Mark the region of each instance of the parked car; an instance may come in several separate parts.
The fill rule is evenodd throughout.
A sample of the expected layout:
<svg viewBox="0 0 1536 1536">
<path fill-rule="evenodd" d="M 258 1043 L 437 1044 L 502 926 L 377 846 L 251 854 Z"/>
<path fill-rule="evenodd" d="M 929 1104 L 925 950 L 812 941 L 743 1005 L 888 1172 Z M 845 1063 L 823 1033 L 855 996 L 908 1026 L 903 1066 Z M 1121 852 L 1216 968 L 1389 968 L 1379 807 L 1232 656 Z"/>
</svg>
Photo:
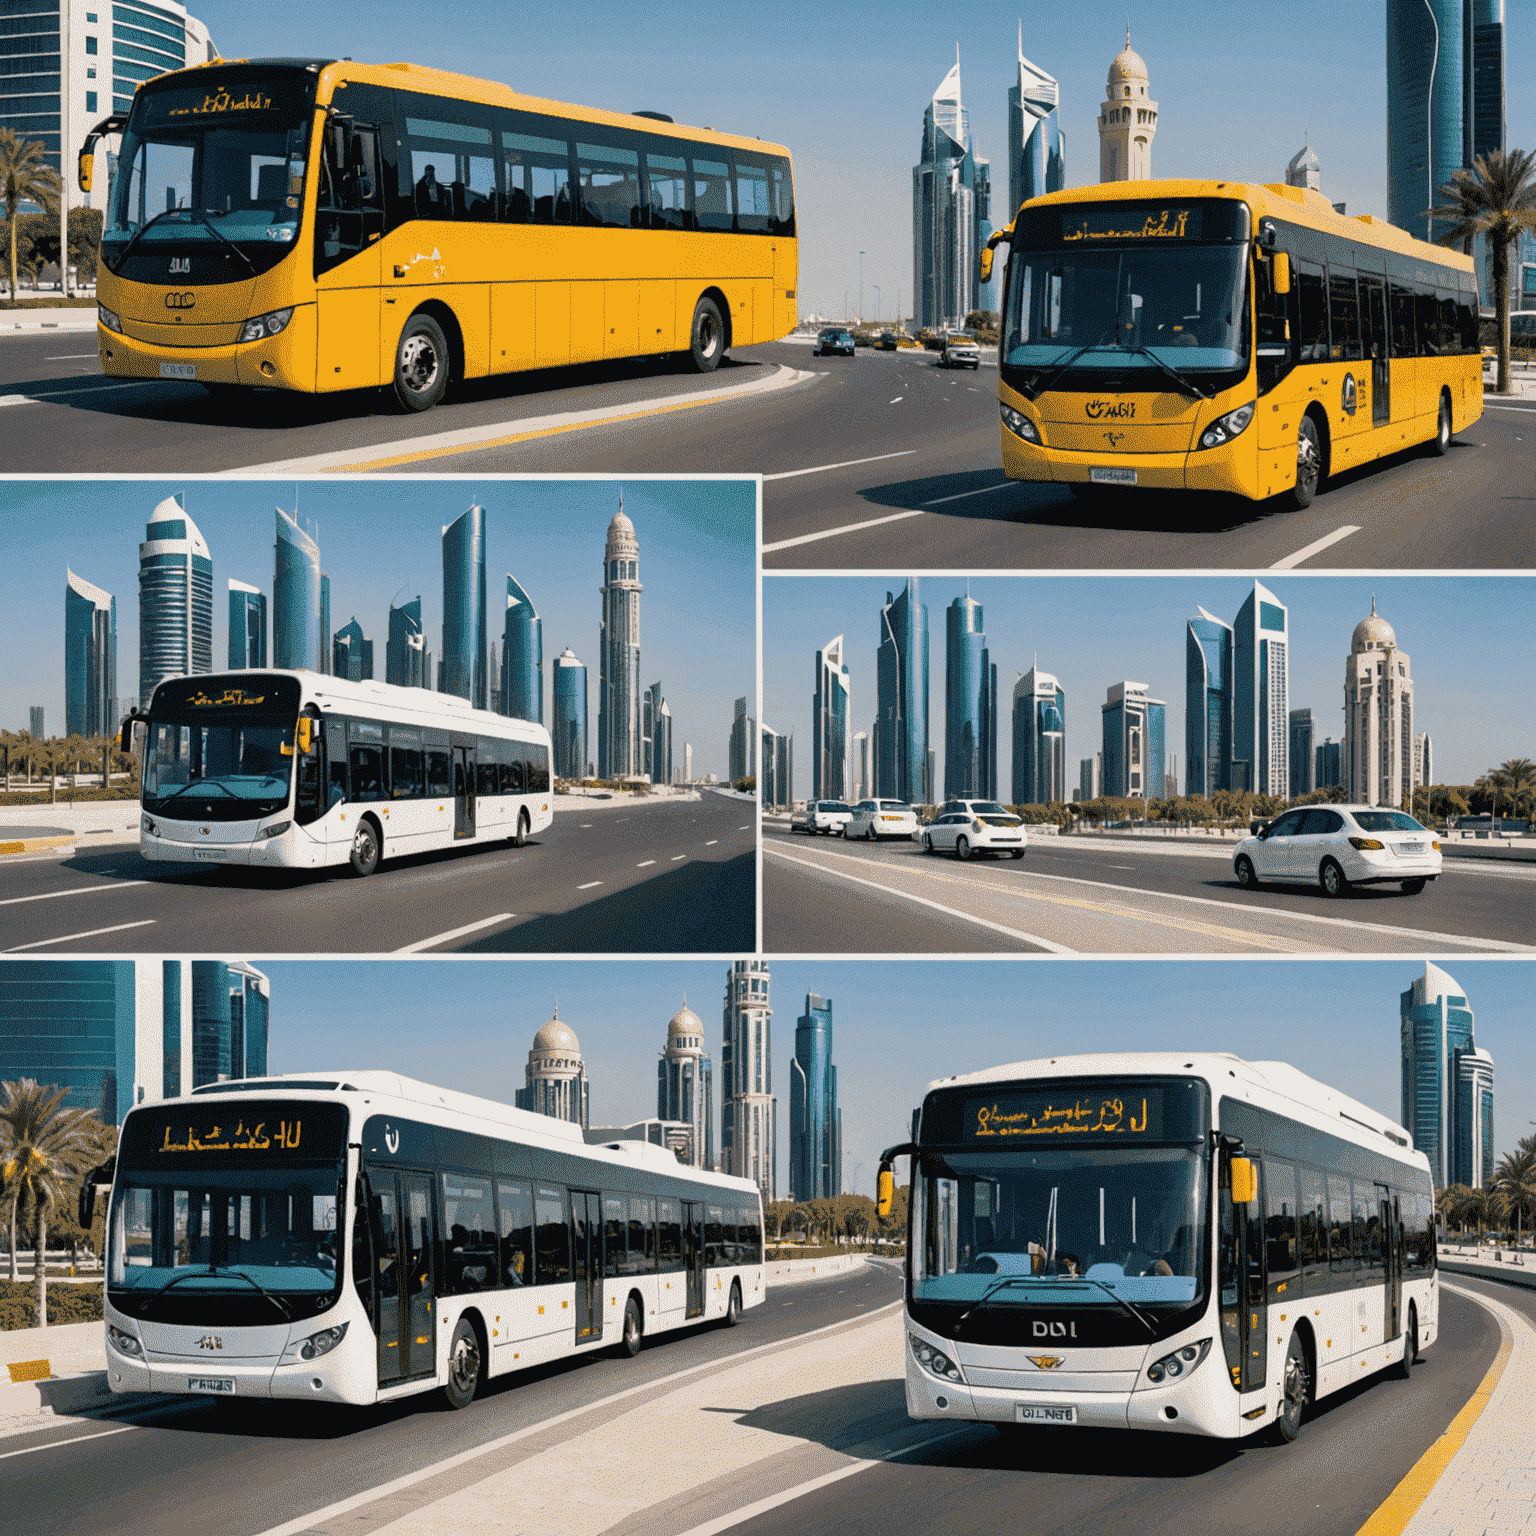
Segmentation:
<svg viewBox="0 0 1536 1536">
<path fill-rule="evenodd" d="M 1328 897 L 1339 896 L 1356 884 L 1400 883 L 1404 895 L 1415 895 L 1442 873 L 1442 855 L 1439 840 L 1410 814 L 1390 809 L 1357 805 L 1317 805 L 1289 810 L 1237 845 L 1232 859 L 1238 884 L 1251 889 L 1265 880 L 1293 883 L 1317 883 Z"/>
<path fill-rule="evenodd" d="M 855 342 L 853 336 L 847 329 L 834 327 L 820 330 L 812 355 L 825 356 L 836 354 L 852 357 L 855 353 Z"/>
<path fill-rule="evenodd" d="M 894 332 L 888 330 L 882 332 L 879 338 L 878 345 L 880 350 L 898 350 L 898 338 Z"/>
<path fill-rule="evenodd" d="M 852 813 L 852 808 L 845 802 L 833 800 L 809 800 L 803 810 L 792 817 L 791 832 L 803 831 L 809 834 L 831 835 L 842 832 Z"/>
<path fill-rule="evenodd" d="M 922 834 L 925 852 L 949 851 L 963 861 L 976 853 L 1010 854 L 1015 859 L 1024 858 L 1027 842 L 1027 834 L 1020 818 L 993 800 L 948 800 Z"/>
<path fill-rule="evenodd" d="M 978 342 L 972 333 L 963 330 L 947 333 L 943 338 L 938 365 L 948 368 L 965 367 L 980 369 L 980 351 Z"/>
<path fill-rule="evenodd" d="M 865 799 L 857 803 L 843 830 L 845 840 L 860 837 L 873 841 L 884 838 L 898 838 L 911 839 L 917 833 L 918 825 L 916 814 L 910 804 L 896 800 Z"/>
</svg>

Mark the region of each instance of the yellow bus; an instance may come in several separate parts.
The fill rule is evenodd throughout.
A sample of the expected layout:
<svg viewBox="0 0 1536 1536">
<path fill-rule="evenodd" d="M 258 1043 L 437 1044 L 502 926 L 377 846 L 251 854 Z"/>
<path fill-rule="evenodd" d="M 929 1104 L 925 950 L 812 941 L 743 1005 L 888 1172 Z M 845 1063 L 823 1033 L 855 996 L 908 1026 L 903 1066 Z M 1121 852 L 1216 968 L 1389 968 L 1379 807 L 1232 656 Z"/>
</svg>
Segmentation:
<svg viewBox="0 0 1536 1536">
<path fill-rule="evenodd" d="M 759 140 L 678 126 L 664 115 L 581 108 L 521 95 L 504 86 L 407 64 L 255 60 L 204 64 L 145 82 L 127 114 L 97 124 L 80 154 L 79 183 L 89 189 L 98 145 L 111 132 L 123 135 L 102 238 L 98 340 L 107 375 L 194 380 L 213 389 L 261 385 L 315 393 L 391 385 L 406 409 L 427 410 L 459 379 L 639 355 L 680 353 L 704 373 L 717 367 L 728 348 L 784 337 L 796 324 L 797 253 L 791 160 L 786 149 Z"/>
<path fill-rule="evenodd" d="M 1103 184 L 1049 195 L 1023 204 L 1011 226 L 995 234 L 982 258 L 983 281 L 991 275 L 991 245 L 1008 242 L 999 366 L 1002 459 L 1010 479 L 1065 483 L 1081 496 L 1120 486 L 1224 492 L 1306 508 L 1326 477 L 1416 444 L 1429 442 L 1438 454 L 1483 412 L 1477 293 L 1471 258 L 1420 241 L 1370 216 L 1345 218 L 1315 190 L 1195 180 Z"/>
</svg>

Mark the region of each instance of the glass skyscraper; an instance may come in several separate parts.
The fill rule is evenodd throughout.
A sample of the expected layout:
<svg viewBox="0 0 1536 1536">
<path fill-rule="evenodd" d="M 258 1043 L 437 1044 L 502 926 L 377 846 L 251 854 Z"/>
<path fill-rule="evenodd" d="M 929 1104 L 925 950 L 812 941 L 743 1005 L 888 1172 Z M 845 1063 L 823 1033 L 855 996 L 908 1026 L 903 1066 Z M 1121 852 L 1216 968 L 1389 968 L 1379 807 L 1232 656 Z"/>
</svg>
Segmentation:
<svg viewBox="0 0 1536 1536">
<path fill-rule="evenodd" d="M 659 680 L 644 691 L 642 698 L 642 770 L 653 784 L 670 783 L 672 763 L 670 712 Z"/>
<path fill-rule="evenodd" d="M 325 671 L 323 654 L 328 632 L 322 625 L 320 551 L 315 538 L 300 528 L 295 517 L 277 507 L 274 579 L 272 605 L 272 646 L 274 667 Z"/>
<path fill-rule="evenodd" d="M 1059 87 L 1056 80 L 1025 58 L 1022 52 L 1022 25 L 1020 21 L 1016 84 L 1008 90 L 1009 116 L 1009 204 L 1005 214 L 1010 221 L 1024 201 L 1064 188 L 1066 137 L 1059 123 Z"/>
<path fill-rule="evenodd" d="M 760 801 L 764 807 L 788 808 L 793 802 L 792 766 L 793 758 L 793 734 L 782 734 L 764 724 L 761 729 L 760 773 L 759 777 Z"/>
<path fill-rule="evenodd" d="M 1186 794 L 1210 796 L 1218 790 L 1232 790 L 1233 668 L 1233 628 L 1201 607 L 1186 628 Z"/>
<path fill-rule="evenodd" d="M 790 1198 L 798 1202 L 841 1195 L 841 1122 L 837 1096 L 837 1069 L 833 1062 L 833 1000 L 808 992 L 804 1013 L 797 1021 L 794 1056 L 790 1064 L 790 1127 L 789 1166 Z"/>
<path fill-rule="evenodd" d="M 360 625 L 355 616 L 336 633 L 332 640 L 332 675 L 354 681 L 373 680 L 373 642 L 365 637 Z"/>
<path fill-rule="evenodd" d="M 552 680 L 552 738 L 555 775 L 567 779 L 581 779 L 586 775 L 588 731 L 587 669 L 567 647 L 556 660 Z"/>
<path fill-rule="evenodd" d="M 1315 787 L 1313 780 L 1314 764 L 1313 738 L 1314 728 L 1310 707 L 1289 712 L 1289 750 L 1290 772 L 1289 797 L 1295 799 L 1310 793 Z"/>
<path fill-rule="evenodd" d="M 1108 797 L 1154 799 L 1164 795 L 1165 702 L 1148 697 L 1148 684 L 1125 681 L 1110 686 L 1106 703 L 1102 707 L 1102 784 L 1099 792 Z"/>
<path fill-rule="evenodd" d="M 65 618 L 65 700 L 66 734 L 93 737 L 112 733 L 117 723 L 117 642 L 115 597 L 66 569 Z"/>
<path fill-rule="evenodd" d="M 420 595 L 398 607 L 392 603 L 389 612 L 389 626 L 386 650 L 386 682 L 398 686 L 431 687 L 431 654 L 425 645 L 421 614 L 421 600 Z"/>
<path fill-rule="evenodd" d="M 638 544 L 633 524 L 623 512 L 621 494 L 620 507 L 608 526 L 604 558 L 604 580 L 601 590 L 598 768 L 599 778 L 612 779 L 634 776 L 644 772 L 641 748 L 640 601 L 643 588 L 638 575 Z"/>
<path fill-rule="evenodd" d="M 1012 795 L 1014 804 L 1040 804 L 1067 801 L 1064 733 L 1065 695 L 1056 677 L 1039 671 L 1037 662 L 1014 686 L 1012 725 Z"/>
<path fill-rule="evenodd" d="M 1256 581 L 1237 614 L 1233 628 L 1233 760 L 1246 763 L 1246 782 L 1239 784 L 1234 773 L 1233 788 L 1244 787 L 1258 794 L 1285 797 L 1289 795 L 1288 610 L 1269 590 Z"/>
<path fill-rule="evenodd" d="M 732 727 L 730 735 L 728 756 L 730 781 L 734 783 L 745 777 L 754 776 L 756 772 L 756 721 L 747 713 L 748 697 L 742 696 L 735 701 Z"/>
<path fill-rule="evenodd" d="M 139 549 L 139 707 L 147 709 L 155 686 L 167 676 L 200 674 L 212 671 L 213 627 L 213 568 L 209 549 L 198 527 L 185 512 L 182 494 L 177 493 L 156 506 Z"/>
<path fill-rule="evenodd" d="M 849 670 L 844 658 L 844 635 L 838 635 L 816 653 L 813 704 L 813 773 L 812 794 L 814 798 L 845 799 L 849 796 L 848 732 L 850 695 Z"/>
<path fill-rule="evenodd" d="M 442 528 L 443 598 L 442 691 L 469 700 L 474 707 L 484 709 L 488 707 L 485 518 L 484 508 L 473 504 L 455 522 Z"/>
<path fill-rule="evenodd" d="M 997 676 L 987 648 L 982 605 L 967 595 L 955 599 L 946 611 L 945 708 L 946 712 L 944 796 L 995 800 L 997 792 Z"/>
<path fill-rule="evenodd" d="M 1402 1121 L 1416 1148 L 1427 1156 L 1435 1185 L 1460 1184 L 1481 1189 L 1491 1180 L 1493 1169 L 1493 1058 L 1474 1044 L 1474 1014 L 1461 987 L 1442 968 L 1427 962 L 1423 974 L 1400 997 L 1401 1039 Z"/>
<path fill-rule="evenodd" d="M 497 707 L 507 716 L 542 724 L 544 719 L 542 684 L 542 621 L 524 588 L 507 572 L 501 697 Z"/>
<path fill-rule="evenodd" d="M 228 628 L 228 663 L 231 669 L 267 667 L 268 661 L 267 636 L 267 599 L 258 588 L 231 578 L 228 582 L 229 623 Z"/>
<path fill-rule="evenodd" d="M 929 644 L 927 607 L 919 602 L 919 579 L 910 576 L 900 593 L 889 592 L 881 610 L 877 664 L 877 712 L 873 795 L 917 803 L 932 803 L 936 792 L 929 782 Z"/>
<path fill-rule="evenodd" d="M 757 1182 L 765 1203 L 776 1198 L 776 1127 L 777 1105 L 772 1088 L 770 966 L 766 960 L 735 960 L 728 970 L 723 1012 L 721 1172 Z"/>
</svg>

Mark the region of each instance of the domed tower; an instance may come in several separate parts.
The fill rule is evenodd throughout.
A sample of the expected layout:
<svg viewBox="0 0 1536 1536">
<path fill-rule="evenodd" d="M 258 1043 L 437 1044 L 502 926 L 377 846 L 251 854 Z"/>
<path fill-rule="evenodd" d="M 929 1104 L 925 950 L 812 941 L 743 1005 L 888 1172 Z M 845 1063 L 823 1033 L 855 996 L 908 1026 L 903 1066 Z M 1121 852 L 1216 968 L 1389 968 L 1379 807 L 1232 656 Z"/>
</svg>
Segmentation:
<svg viewBox="0 0 1536 1536">
<path fill-rule="evenodd" d="M 1286 169 L 1285 183 L 1289 186 L 1320 191 L 1320 162 L 1308 140 L 1290 161 Z"/>
<path fill-rule="evenodd" d="M 776 1199 L 776 1099 L 773 1094 L 771 1063 L 771 1011 L 769 961 L 755 959 L 734 961 L 728 969 L 723 1011 L 721 1172 L 756 1181 L 765 1203 Z"/>
<path fill-rule="evenodd" d="M 695 1167 L 714 1169 L 712 1126 L 712 1064 L 705 1045 L 703 1022 L 687 1005 L 685 997 L 682 1007 L 668 1023 L 666 1046 L 658 1062 L 658 1119 L 689 1124 L 691 1130 L 689 1162 Z"/>
<path fill-rule="evenodd" d="M 1106 96 L 1098 121 L 1101 146 L 1101 182 L 1151 179 L 1151 143 L 1155 135 L 1158 103 L 1149 98 L 1149 78 L 1144 60 L 1131 49 L 1129 26 L 1124 49 L 1115 57 L 1108 72 Z"/>
<path fill-rule="evenodd" d="M 1410 658 L 1399 649 L 1394 628 L 1377 613 L 1373 595 L 1370 614 L 1354 628 L 1345 681 L 1344 779 L 1351 803 L 1407 809 L 1413 781 L 1413 688 Z"/>
<path fill-rule="evenodd" d="M 526 1066 L 526 1087 L 515 1094 L 516 1107 L 578 1124 L 585 1130 L 589 1123 L 589 1085 L 578 1039 L 568 1024 L 559 1020 L 557 1003 L 552 1018 L 536 1032 Z"/>
<path fill-rule="evenodd" d="M 638 574 L 638 546 L 634 526 L 624 513 L 621 494 L 620 505 L 607 530 L 601 593 L 598 765 L 599 778 L 635 777 L 643 772 L 642 755 L 640 662 L 640 599 L 642 587 Z"/>
</svg>

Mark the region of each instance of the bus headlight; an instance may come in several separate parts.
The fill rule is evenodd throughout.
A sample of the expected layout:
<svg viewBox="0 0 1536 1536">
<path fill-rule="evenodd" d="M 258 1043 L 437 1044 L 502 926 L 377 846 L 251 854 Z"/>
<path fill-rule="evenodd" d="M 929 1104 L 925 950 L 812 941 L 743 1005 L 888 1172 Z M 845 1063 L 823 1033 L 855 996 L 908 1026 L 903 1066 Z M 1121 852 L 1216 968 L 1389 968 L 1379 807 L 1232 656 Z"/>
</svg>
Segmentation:
<svg viewBox="0 0 1536 1536">
<path fill-rule="evenodd" d="M 309 1361 L 329 1353 L 341 1342 L 347 1331 L 348 1323 L 343 1323 L 300 1340 L 291 1342 L 285 1349 L 280 1363 L 292 1363 L 299 1360 Z"/>
<path fill-rule="evenodd" d="M 941 1352 L 914 1334 L 909 1334 L 909 1342 L 914 1356 L 923 1369 L 941 1379 L 962 1384 L 966 1381 L 958 1365 Z"/>
<path fill-rule="evenodd" d="M 108 1324 L 108 1336 L 115 1349 L 124 1356 L 136 1359 L 143 1359 L 144 1355 L 143 1346 L 137 1338 Z"/>
<path fill-rule="evenodd" d="M 261 839 L 269 839 L 277 837 L 289 830 L 293 824 L 291 820 L 282 820 L 259 830 L 256 836 Z"/>
<path fill-rule="evenodd" d="M 259 341 L 278 334 L 284 329 L 291 319 L 294 309 L 290 307 L 247 320 L 244 324 L 240 338 L 242 343 Z"/>
<path fill-rule="evenodd" d="M 1226 414 L 1215 421 L 1202 432 L 1198 445 L 1203 449 L 1210 449 L 1224 444 L 1239 435 L 1251 421 L 1254 413 L 1254 405 L 1250 403 Z"/>
<path fill-rule="evenodd" d="M 99 304 L 98 305 L 98 319 L 100 324 L 112 331 L 119 334 L 123 334 L 122 326 L 119 316 L 114 312 Z"/>
<path fill-rule="evenodd" d="M 158 829 L 157 825 L 147 814 L 142 817 L 141 827 L 142 831 L 150 836 L 158 836 Z"/>
<path fill-rule="evenodd" d="M 1006 404 L 1000 404 L 1000 414 L 1003 421 L 1010 431 L 1027 441 L 1041 446 L 1041 439 L 1037 428 L 1026 416 Z"/>
<path fill-rule="evenodd" d="M 1160 1384 L 1169 1379 L 1176 1379 L 1193 1372 L 1204 1359 L 1209 1350 L 1211 1340 L 1207 1338 L 1184 1346 L 1177 1351 L 1154 1362 L 1146 1369 L 1147 1380 L 1155 1384 Z"/>
</svg>

